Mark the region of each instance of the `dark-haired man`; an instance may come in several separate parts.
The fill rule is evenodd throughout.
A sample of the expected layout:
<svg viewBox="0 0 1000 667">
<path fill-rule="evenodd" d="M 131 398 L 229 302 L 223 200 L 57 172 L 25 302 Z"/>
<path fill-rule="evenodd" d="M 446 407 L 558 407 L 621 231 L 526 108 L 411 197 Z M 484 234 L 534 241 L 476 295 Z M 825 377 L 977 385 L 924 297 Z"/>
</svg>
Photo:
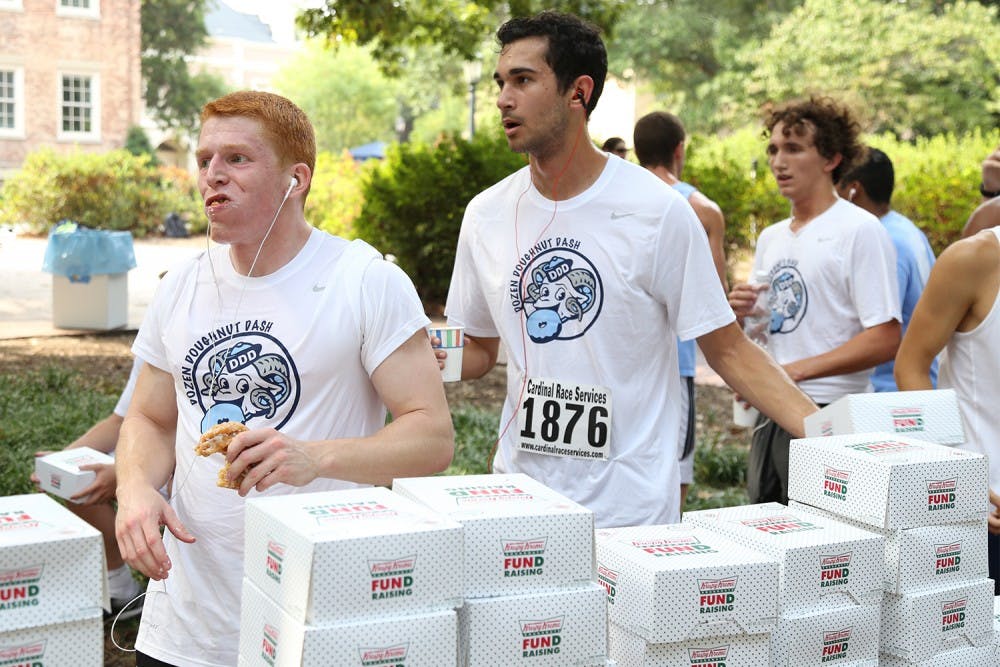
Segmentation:
<svg viewBox="0 0 1000 667">
<path fill-rule="evenodd" d="M 870 369 L 894 357 L 900 338 L 900 312 L 894 250 L 887 232 L 873 215 L 838 197 L 833 185 L 865 153 L 858 139 L 860 129 L 850 110 L 828 98 L 813 98 L 771 110 L 765 123 L 769 136 L 767 150 L 769 165 L 782 195 L 792 204 L 790 217 L 765 229 L 758 239 L 753 270 L 770 273 L 769 300 L 771 311 L 769 353 L 817 404 L 824 405 L 846 394 L 868 391 Z M 791 434 L 762 413 L 755 426 L 748 464 L 748 492 L 751 502 L 787 501 L 788 451 Z M 738 317 L 747 316 L 761 287 L 738 283 L 728 297 Z"/>
<path fill-rule="evenodd" d="M 597 30 L 574 16 L 547 11 L 534 17 L 512 19 L 497 31 L 501 49 L 494 76 L 499 89 L 497 103 L 510 148 L 529 155 L 529 165 L 478 195 L 466 208 L 446 310 L 449 322 L 465 327 L 467 344 L 463 357 L 463 379 L 479 378 L 494 366 L 501 341 L 507 356 L 507 392 L 493 466 L 497 472 L 524 472 L 593 510 L 598 527 L 677 522 L 679 517 L 677 452 L 679 378 L 675 337 L 698 338 L 709 364 L 755 404 L 791 430 L 801 432 L 803 417 L 816 409 L 761 349 L 744 337 L 719 285 L 703 230 L 686 200 L 645 169 L 601 152 L 589 139 L 586 122 L 602 91 L 607 68 L 605 47 Z"/>
<path fill-rule="evenodd" d="M 903 335 L 906 330 L 914 309 L 927 282 L 935 257 L 925 234 L 910 220 L 890 207 L 894 186 L 894 171 L 892 162 L 884 152 L 874 147 L 868 147 L 864 160 L 843 174 L 836 187 L 840 196 L 878 217 L 889 233 L 896 251 L 896 265 L 900 299 Z M 895 363 L 891 360 L 876 366 L 871 375 L 871 382 L 876 393 L 898 391 L 892 371 Z M 937 366 L 936 361 L 930 369 L 932 385 L 936 384 Z"/>
<path fill-rule="evenodd" d="M 725 221 L 720 207 L 691 184 L 681 180 L 685 159 L 686 132 L 678 116 L 662 111 L 648 113 L 638 120 L 633 130 L 633 143 L 639 163 L 681 194 L 693 208 L 706 233 L 716 271 L 724 290 L 728 289 L 724 243 Z M 682 387 L 681 401 L 682 405 L 679 454 L 682 508 L 685 502 L 688 487 L 693 481 L 693 471 L 695 436 L 695 391 L 696 353 L 694 340 L 678 340 L 678 355 Z"/>
</svg>

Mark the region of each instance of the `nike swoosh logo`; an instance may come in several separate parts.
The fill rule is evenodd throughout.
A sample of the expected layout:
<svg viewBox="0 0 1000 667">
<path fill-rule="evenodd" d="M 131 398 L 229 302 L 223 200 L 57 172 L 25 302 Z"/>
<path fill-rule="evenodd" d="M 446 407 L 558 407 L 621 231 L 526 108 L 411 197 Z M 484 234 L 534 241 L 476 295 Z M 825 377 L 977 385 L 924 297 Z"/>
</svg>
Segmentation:
<svg viewBox="0 0 1000 667">
<path fill-rule="evenodd" d="M 619 213 L 613 211 L 610 216 L 612 220 L 615 220 L 635 215 L 635 212 L 631 212 Z"/>
<path fill-rule="evenodd" d="M 318 283 L 313 285 L 312 290 L 314 292 L 320 292 L 326 289 L 326 285 L 324 284 L 318 284 Z"/>
</svg>

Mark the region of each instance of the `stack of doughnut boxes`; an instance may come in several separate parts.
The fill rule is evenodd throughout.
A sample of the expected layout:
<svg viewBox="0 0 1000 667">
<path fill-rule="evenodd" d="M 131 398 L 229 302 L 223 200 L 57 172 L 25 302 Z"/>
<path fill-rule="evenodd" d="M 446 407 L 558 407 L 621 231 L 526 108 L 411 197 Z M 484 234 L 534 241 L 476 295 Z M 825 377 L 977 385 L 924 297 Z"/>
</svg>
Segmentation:
<svg viewBox="0 0 1000 667">
<path fill-rule="evenodd" d="M 108 608 L 103 542 L 99 532 L 43 493 L 0 497 L 0 666 L 97 667 L 103 663 L 102 607 Z"/>
<path fill-rule="evenodd" d="M 452 564 L 456 578 L 464 580 L 464 603 L 459 612 L 459 664 L 463 667 L 486 665 L 523 666 L 604 666 L 607 662 L 607 615 L 604 589 L 596 582 L 594 560 L 594 519 L 590 511 L 523 474 L 410 478 L 394 480 L 393 490 L 425 505 L 464 527 L 465 559 Z"/>
<path fill-rule="evenodd" d="M 398 665 L 456 665 L 457 656 L 457 608 L 462 603 L 463 526 L 385 488 L 377 487 L 252 499 L 247 501 L 239 660 L 241 665 L 283 666 L 300 665 L 359 667 L 394 667 Z"/>
<path fill-rule="evenodd" d="M 823 435 L 792 441 L 790 449 L 789 493 L 791 510 L 821 512 L 824 516 L 880 535 L 886 542 L 880 637 L 881 665 L 896 667 L 951 665 L 989 665 L 993 664 L 993 582 L 988 578 L 985 512 L 987 505 L 987 466 L 984 457 L 951 447 L 964 439 L 953 392 L 939 391 L 849 395 L 807 419 L 806 431 Z"/>
</svg>

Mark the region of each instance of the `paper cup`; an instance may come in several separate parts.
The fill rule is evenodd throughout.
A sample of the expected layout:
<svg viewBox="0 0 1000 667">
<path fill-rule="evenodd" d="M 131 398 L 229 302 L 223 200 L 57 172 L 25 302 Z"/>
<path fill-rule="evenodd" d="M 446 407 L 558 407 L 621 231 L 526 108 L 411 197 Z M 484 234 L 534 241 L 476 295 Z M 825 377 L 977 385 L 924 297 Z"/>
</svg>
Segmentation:
<svg viewBox="0 0 1000 667">
<path fill-rule="evenodd" d="M 759 413 L 757 409 L 751 406 L 745 406 L 744 402 L 734 397 L 733 402 L 733 421 L 736 426 L 746 428 L 750 428 L 754 426 Z"/>
<path fill-rule="evenodd" d="M 436 345 L 435 348 L 445 350 L 447 354 L 442 371 L 442 379 L 446 382 L 461 381 L 462 359 L 464 340 L 464 327 L 444 326 L 442 327 L 429 327 L 429 333 L 431 337 L 437 337 L 441 341 L 440 345 Z"/>
</svg>

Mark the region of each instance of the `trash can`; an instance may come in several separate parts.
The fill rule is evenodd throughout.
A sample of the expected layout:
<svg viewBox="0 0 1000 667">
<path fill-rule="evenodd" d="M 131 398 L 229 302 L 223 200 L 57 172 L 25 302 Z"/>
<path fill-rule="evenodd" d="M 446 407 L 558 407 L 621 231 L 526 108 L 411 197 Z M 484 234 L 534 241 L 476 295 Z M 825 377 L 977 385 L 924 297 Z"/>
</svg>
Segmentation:
<svg viewBox="0 0 1000 667">
<path fill-rule="evenodd" d="M 53 274 L 53 324 L 56 328 L 107 330 L 125 327 L 128 322 L 128 303 L 127 272 L 136 266 L 132 235 L 126 231 L 93 230 L 68 221 L 62 221 L 50 230 L 42 270 Z"/>
</svg>

